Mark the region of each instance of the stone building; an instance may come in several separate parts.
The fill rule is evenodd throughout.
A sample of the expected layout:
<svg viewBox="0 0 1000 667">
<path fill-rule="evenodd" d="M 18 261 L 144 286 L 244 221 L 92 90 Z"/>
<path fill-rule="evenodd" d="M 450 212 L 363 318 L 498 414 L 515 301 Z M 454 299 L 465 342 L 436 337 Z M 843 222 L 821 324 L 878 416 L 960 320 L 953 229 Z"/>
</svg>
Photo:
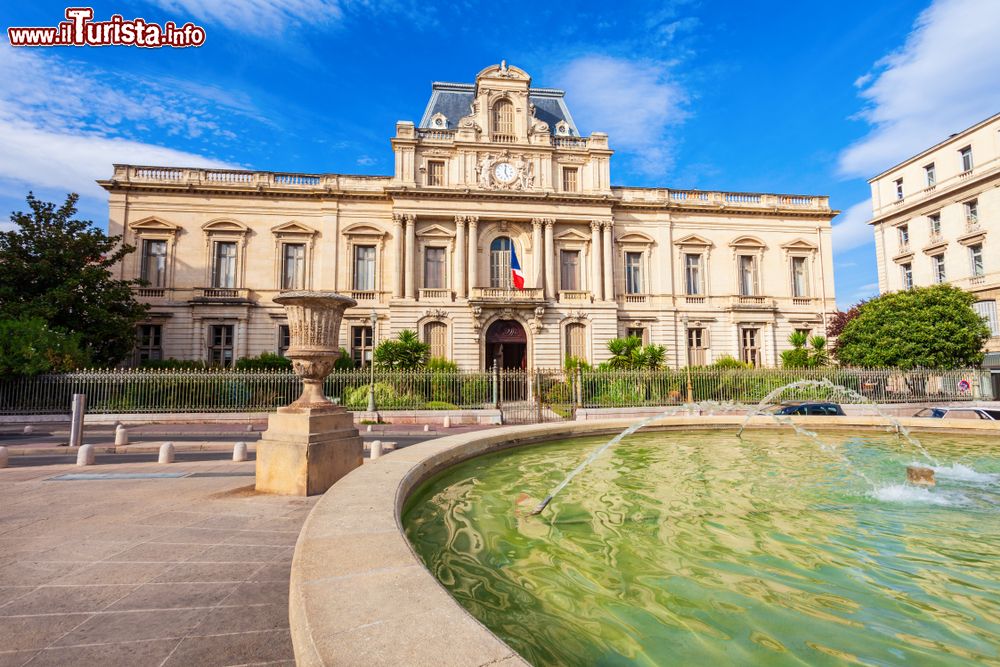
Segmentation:
<svg viewBox="0 0 1000 667">
<path fill-rule="evenodd" d="M 987 343 L 986 366 L 993 368 L 995 386 L 1000 390 L 1000 322 L 997 304 L 1000 299 L 1000 114 L 997 114 L 929 148 L 870 179 L 874 214 L 870 222 L 874 229 L 877 255 L 879 288 L 882 293 L 947 282 L 973 293 L 977 299 L 974 307 L 988 322 L 993 334 Z"/>
<path fill-rule="evenodd" d="M 482 69 L 472 84 L 435 83 L 420 124 L 401 120 L 391 141 L 395 157 L 394 175 L 381 177 L 115 165 L 113 177 L 99 182 L 110 194 L 110 230 L 138 248 L 120 267 L 122 278 L 142 277 L 149 283 L 136 294 L 152 306 L 149 321 L 141 326 L 137 358 L 205 359 L 216 364 L 288 346 L 284 312 L 271 301 L 282 289 L 331 289 L 354 297 L 359 304 L 345 315 L 341 341 L 357 361 L 369 356 L 373 342 L 410 328 L 431 344 L 433 352 L 471 370 L 491 366 L 495 358 L 504 367 L 559 367 L 570 354 L 596 364 L 607 358 L 607 340 L 630 333 L 666 346 L 669 365 L 707 364 L 725 354 L 773 366 L 793 329 L 822 333 L 826 316 L 835 309 L 830 232 L 833 215 L 826 197 L 612 186 L 611 151 L 606 133 L 580 136 L 560 89 L 532 88 L 528 73 L 503 63 Z M 511 288 L 511 248 L 525 274 L 525 289 Z"/>
</svg>

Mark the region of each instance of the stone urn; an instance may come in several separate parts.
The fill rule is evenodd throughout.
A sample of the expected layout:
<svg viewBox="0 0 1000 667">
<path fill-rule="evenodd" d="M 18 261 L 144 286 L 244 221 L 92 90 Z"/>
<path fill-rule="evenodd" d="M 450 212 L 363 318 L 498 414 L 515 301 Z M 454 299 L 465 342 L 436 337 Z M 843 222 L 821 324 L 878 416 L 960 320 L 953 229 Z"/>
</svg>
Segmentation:
<svg viewBox="0 0 1000 667">
<path fill-rule="evenodd" d="M 285 356 L 292 360 L 294 373 L 303 380 L 303 391 L 299 398 L 287 407 L 294 408 L 317 408 L 330 407 L 334 405 L 325 395 L 323 388 L 325 378 L 329 375 L 339 355 L 339 332 L 345 309 L 358 305 L 355 300 L 334 292 L 312 291 L 293 291 L 283 293 L 272 300 L 284 307 L 288 317 L 290 344 Z"/>
<path fill-rule="evenodd" d="M 292 359 L 294 372 L 303 380 L 303 391 L 298 399 L 268 416 L 268 427 L 256 446 L 256 489 L 261 492 L 305 496 L 323 493 L 336 481 L 363 463 L 363 445 L 350 412 L 326 398 L 323 385 L 339 355 L 339 332 L 345 309 L 357 305 L 354 300 L 333 292 L 311 291 L 283 292 L 273 300 L 286 308 L 289 324 L 290 346 L 285 355 Z"/>
</svg>

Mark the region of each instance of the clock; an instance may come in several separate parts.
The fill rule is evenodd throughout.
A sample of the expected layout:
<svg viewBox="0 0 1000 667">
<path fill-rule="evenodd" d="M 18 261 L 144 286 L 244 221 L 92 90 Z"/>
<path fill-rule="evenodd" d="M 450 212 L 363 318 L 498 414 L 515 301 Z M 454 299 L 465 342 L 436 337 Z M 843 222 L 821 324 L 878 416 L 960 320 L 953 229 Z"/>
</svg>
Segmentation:
<svg viewBox="0 0 1000 667">
<path fill-rule="evenodd" d="M 493 172 L 495 178 L 502 183 L 508 184 L 514 181 L 516 177 L 516 172 L 513 166 L 507 162 L 501 162 L 494 165 Z"/>
</svg>

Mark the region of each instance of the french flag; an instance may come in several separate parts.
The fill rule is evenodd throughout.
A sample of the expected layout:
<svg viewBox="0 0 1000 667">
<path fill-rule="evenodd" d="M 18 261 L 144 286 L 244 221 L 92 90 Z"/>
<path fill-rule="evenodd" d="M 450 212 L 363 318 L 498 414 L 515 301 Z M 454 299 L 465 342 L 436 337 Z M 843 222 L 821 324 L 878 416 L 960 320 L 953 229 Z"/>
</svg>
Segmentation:
<svg viewBox="0 0 1000 667">
<path fill-rule="evenodd" d="M 511 244 L 511 279 L 514 287 L 519 290 L 523 290 L 525 281 L 524 274 L 519 264 L 513 244 Z"/>
</svg>

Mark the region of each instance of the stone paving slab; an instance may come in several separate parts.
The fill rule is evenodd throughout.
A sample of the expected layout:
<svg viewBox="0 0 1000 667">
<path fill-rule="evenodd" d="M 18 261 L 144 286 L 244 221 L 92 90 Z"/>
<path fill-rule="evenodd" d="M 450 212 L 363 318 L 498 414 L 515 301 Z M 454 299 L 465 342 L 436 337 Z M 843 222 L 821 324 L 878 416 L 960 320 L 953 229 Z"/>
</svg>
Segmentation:
<svg viewBox="0 0 1000 667">
<path fill-rule="evenodd" d="M 94 466 L 86 472 L 145 473 L 171 472 L 228 474 L 224 476 L 50 481 L 52 477 L 81 471 L 79 467 L 61 464 L 0 470 L 0 667 L 36 667 L 48 665 L 154 667 L 294 664 L 288 617 L 288 593 L 292 553 L 300 529 L 316 499 L 260 495 L 252 491 L 253 462 L 208 461 L 171 464 L 139 463 Z"/>
</svg>

